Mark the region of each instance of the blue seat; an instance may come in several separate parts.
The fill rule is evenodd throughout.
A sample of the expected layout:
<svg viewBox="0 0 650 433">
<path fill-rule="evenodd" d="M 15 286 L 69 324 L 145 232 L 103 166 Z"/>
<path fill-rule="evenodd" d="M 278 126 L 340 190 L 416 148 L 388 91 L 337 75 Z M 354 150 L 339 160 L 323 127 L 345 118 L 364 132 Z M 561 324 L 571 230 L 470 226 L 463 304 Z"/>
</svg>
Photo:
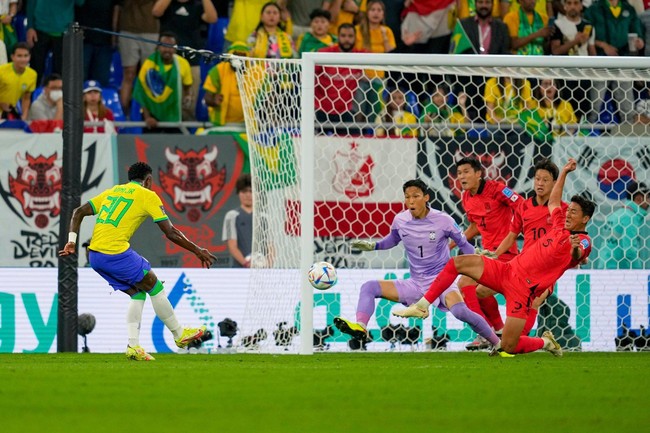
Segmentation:
<svg viewBox="0 0 650 433">
<path fill-rule="evenodd" d="M 420 109 L 417 96 L 413 91 L 409 90 L 405 94 L 406 103 L 408 108 L 408 111 L 415 115 L 418 119 L 420 116 L 421 111 Z"/>
<path fill-rule="evenodd" d="M 130 117 L 130 121 L 142 121 L 143 119 L 141 111 L 141 107 L 138 102 L 134 99 L 131 100 Z M 142 127 L 130 127 L 128 128 L 121 128 L 119 132 L 122 134 L 142 134 Z"/>
<path fill-rule="evenodd" d="M 41 86 L 37 86 L 31 96 L 31 101 L 33 102 L 40 96 L 43 91 L 43 87 Z"/>
<path fill-rule="evenodd" d="M 112 60 L 110 68 L 110 74 L 109 81 L 108 85 L 116 89 L 120 89 L 123 79 L 123 70 L 121 61 L 121 57 L 118 50 L 115 50 L 113 54 Z"/>
<path fill-rule="evenodd" d="M 223 52 L 226 32 L 229 22 L 229 18 L 218 18 L 217 22 L 210 25 L 208 32 L 208 37 L 206 43 L 206 48 L 212 51 L 216 54 L 220 54 Z"/>
<path fill-rule="evenodd" d="M 209 120 L 208 108 L 204 100 L 205 91 L 202 86 L 199 89 L 198 95 L 196 103 L 196 120 L 205 122 Z"/>
<path fill-rule="evenodd" d="M 126 120 L 126 116 L 125 116 L 119 96 L 119 92 L 115 89 L 111 87 L 107 87 L 102 90 L 102 97 L 104 105 L 112 111 L 114 115 L 116 121 L 122 121 Z"/>
<path fill-rule="evenodd" d="M 618 113 L 616 108 L 616 104 L 610 91 L 608 90 L 605 95 L 601 108 L 598 121 L 603 124 L 612 124 L 610 123 L 619 124 L 620 122 L 620 117 Z"/>
<path fill-rule="evenodd" d="M 26 41 L 27 24 L 27 19 L 26 15 L 22 13 L 19 13 L 13 18 L 12 25 L 15 30 L 18 41 L 22 42 Z"/>
</svg>

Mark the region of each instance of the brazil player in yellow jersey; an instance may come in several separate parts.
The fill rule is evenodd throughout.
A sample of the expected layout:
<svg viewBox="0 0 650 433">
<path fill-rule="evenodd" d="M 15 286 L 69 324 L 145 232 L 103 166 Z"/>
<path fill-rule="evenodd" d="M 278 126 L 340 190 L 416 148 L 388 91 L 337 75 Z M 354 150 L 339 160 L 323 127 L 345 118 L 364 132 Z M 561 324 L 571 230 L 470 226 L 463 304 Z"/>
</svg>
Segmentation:
<svg viewBox="0 0 650 433">
<path fill-rule="evenodd" d="M 173 334 L 177 346 L 181 348 L 202 337 L 206 330 L 205 326 L 197 328 L 182 328 L 160 282 L 151 268 L 149 262 L 130 247 L 129 240 L 144 220 L 151 217 L 168 239 L 196 255 L 204 267 L 209 268 L 217 258 L 206 249 L 201 248 L 186 238 L 182 232 L 174 227 L 166 214 L 161 200 L 155 192 L 151 190 L 153 179 L 151 166 L 143 162 L 137 162 L 128 169 L 128 183 L 117 185 L 105 191 L 74 210 L 71 218 L 68 241 L 59 255 L 63 256 L 74 254 L 76 250 L 77 236 L 83 217 L 96 215 L 96 221 L 89 247 L 89 258 L 91 267 L 99 274 L 116 290 L 120 290 L 131 297 L 127 313 L 128 344 L 126 354 L 129 359 L 147 361 L 155 359 L 139 345 L 140 324 L 145 300 L 148 293 L 157 316 Z"/>
</svg>

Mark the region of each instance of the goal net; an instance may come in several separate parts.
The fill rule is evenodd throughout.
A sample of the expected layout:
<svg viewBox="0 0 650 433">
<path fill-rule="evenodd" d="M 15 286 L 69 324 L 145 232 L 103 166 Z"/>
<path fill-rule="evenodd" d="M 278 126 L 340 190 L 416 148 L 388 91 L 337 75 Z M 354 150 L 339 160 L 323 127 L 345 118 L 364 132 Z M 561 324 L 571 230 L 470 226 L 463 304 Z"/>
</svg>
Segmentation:
<svg viewBox="0 0 650 433">
<path fill-rule="evenodd" d="M 233 58 L 245 113 L 254 191 L 254 240 L 248 299 L 239 345 L 244 350 L 309 353 L 314 350 L 462 350 L 475 336 L 467 325 L 434 308 L 428 320 L 401 320 L 389 314 L 396 303 L 378 299 L 369 326 L 373 341 L 365 345 L 338 332 L 331 324 L 338 315 L 354 321 L 360 285 L 369 280 L 409 278 L 408 263 L 401 245 L 386 251 L 363 252 L 350 248 L 350 239 L 379 240 L 389 233 L 394 215 L 404 209 L 402 183 L 418 177 L 430 187 L 431 207 L 448 212 L 464 229 L 469 225 L 459 200 L 461 188 L 456 178 L 455 163 L 464 156 L 474 156 L 482 162 L 485 178 L 498 180 L 527 198 L 533 193 L 533 166 L 540 158 L 549 158 L 561 167 L 569 157 L 577 158 L 579 166 L 565 186 L 564 201 L 579 193 L 597 202 L 597 210 L 588 227 L 594 245 L 588 264 L 566 273 L 557 283 L 555 293 L 540 310 L 532 335 L 551 329 L 567 350 L 637 350 L 643 342 L 641 325 L 648 323 L 650 280 L 650 228 L 643 219 L 650 197 L 637 194 L 650 180 L 650 98 L 645 81 L 650 71 L 650 60 L 641 58 L 399 55 L 362 55 L 310 53 L 300 60 Z M 311 263 L 324 260 L 338 268 L 338 284 L 323 293 L 310 288 L 305 275 Z M 505 321 L 505 300 L 497 295 Z M 481 247 L 480 235 L 471 241 Z"/>
</svg>

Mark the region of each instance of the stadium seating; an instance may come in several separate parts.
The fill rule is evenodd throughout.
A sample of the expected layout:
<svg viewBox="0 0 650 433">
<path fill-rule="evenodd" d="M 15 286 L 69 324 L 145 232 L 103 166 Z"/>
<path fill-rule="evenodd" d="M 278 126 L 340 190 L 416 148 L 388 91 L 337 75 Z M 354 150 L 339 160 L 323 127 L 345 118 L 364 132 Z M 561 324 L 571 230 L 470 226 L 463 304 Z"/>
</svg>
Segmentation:
<svg viewBox="0 0 650 433">
<path fill-rule="evenodd" d="M 110 69 L 110 76 L 108 85 L 116 90 L 120 89 L 123 78 L 123 70 L 122 68 L 121 57 L 118 50 L 115 50 L 113 54 L 112 61 Z"/>
<path fill-rule="evenodd" d="M 223 51 L 225 39 L 225 35 L 227 27 L 229 22 L 229 18 L 218 18 L 217 22 L 210 25 L 208 33 L 208 38 L 206 42 L 206 48 L 212 51 L 216 54 L 221 54 Z"/>
<path fill-rule="evenodd" d="M 201 86 L 199 89 L 198 96 L 196 104 L 196 121 L 209 121 L 208 108 L 204 100 L 205 91 Z"/>
<path fill-rule="evenodd" d="M 102 90 L 102 98 L 105 106 L 110 109 L 113 113 L 116 121 L 123 121 L 127 119 L 123 111 L 122 105 L 119 98 L 119 91 L 112 87 L 107 87 Z"/>
</svg>

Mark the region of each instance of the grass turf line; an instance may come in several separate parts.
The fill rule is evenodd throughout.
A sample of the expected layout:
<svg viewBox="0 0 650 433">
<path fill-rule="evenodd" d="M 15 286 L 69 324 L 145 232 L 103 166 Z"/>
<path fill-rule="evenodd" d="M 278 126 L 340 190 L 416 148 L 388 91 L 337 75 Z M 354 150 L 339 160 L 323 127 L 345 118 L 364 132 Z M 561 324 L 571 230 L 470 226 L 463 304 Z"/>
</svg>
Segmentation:
<svg viewBox="0 0 650 433">
<path fill-rule="evenodd" d="M 569 353 L 560 359 L 541 353 L 506 359 L 489 358 L 485 353 L 404 353 L 324 353 L 311 356 L 270 355 L 158 355 L 155 363 L 128 362 L 122 354 L 46 354 L 38 355 L 0 354 L 0 411 L 3 432 L 115 432 L 120 431 L 179 432 L 391 432 L 431 431 L 448 432 L 597 432 L 647 431 L 645 396 L 650 386 L 650 353 Z"/>
</svg>

